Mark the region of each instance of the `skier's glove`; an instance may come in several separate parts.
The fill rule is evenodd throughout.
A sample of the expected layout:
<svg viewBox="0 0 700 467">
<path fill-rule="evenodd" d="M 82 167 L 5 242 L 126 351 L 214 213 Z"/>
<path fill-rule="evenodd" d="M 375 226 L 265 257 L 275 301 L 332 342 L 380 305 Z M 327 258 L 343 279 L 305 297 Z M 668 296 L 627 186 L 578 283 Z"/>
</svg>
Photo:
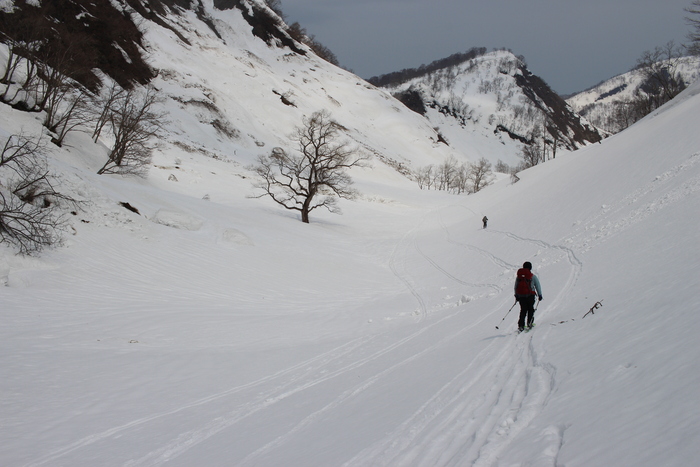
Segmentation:
<svg viewBox="0 0 700 467">
<path fill-rule="evenodd" d="M 539 301 L 542 301 L 543 299 L 543 298 L 541 295 L 538 297 Z"/>
</svg>

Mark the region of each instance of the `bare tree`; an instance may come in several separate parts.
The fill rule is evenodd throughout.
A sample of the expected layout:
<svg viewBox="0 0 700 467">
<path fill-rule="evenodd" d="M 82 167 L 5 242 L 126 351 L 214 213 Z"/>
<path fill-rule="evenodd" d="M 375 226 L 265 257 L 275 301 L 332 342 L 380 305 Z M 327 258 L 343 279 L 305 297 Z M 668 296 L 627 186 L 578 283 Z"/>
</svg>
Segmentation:
<svg viewBox="0 0 700 467">
<path fill-rule="evenodd" d="M 65 32 L 58 40 L 44 40 L 42 45 L 34 54 L 34 60 L 37 65 L 39 78 L 36 88 L 36 99 L 35 110 L 39 111 L 46 110 L 50 117 L 46 118 L 50 122 L 57 112 L 56 108 L 60 107 L 62 103 L 73 90 L 82 87 L 72 76 L 83 76 L 90 72 L 90 62 L 83 50 L 85 46 L 84 38 L 74 33 Z M 53 124 L 44 124 L 50 129 Z"/>
<path fill-rule="evenodd" d="M 544 145 L 544 150 L 547 154 L 547 148 L 551 146 L 552 159 L 555 159 L 557 150 L 561 137 L 561 133 L 558 131 L 557 126 L 552 116 L 547 113 L 542 113 L 542 137 Z M 550 156 L 546 155 L 548 161 Z"/>
<path fill-rule="evenodd" d="M 520 179 L 517 175 L 519 168 L 515 167 L 517 168 L 511 168 L 511 174 L 510 172 L 511 178 L 511 184 L 514 184 L 521 180 Z"/>
<path fill-rule="evenodd" d="M 154 142 L 160 134 L 164 115 L 156 110 L 156 105 L 162 101 L 157 89 L 149 85 L 144 92 L 133 90 L 127 91 L 123 98 L 118 101 L 118 106 L 109 113 L 109 124 L 111 128 L 114 142 L 106 163 L 97 174 L 115 173 L 123 175 L 131 174 L 142 175 L 147 171 L 151 160 Z"/>
<path fill-rule="evenodd" d="M 52 126 L 48 128 L 57 135 L 50 140 L 61 148 L 64 139 L 68 133 L 81 127 L 88 125 L 93 114 L 89 106 L 90 97 L 87 91 L 81 86 L 76 86 L 65 100 L 63 108 L 55 117 Z"/>
<path fill-rule="evenodd" d="M 281 1 L 279 0 L 264 0 L 264 3 L 272 10 L 281 18 L 286 21 L 286 16 L 283 11 L 282 8 Z"/>
<path fill-rule="evenodd" d="M 479 191 L 490 184 L 490 177 L 492 174 L 492 165 L 486 158 L 482 157 L 477 163 L 470 164 L 470 169 L 468 174 L 468 178 L 471 182 L 471 192 L 475 193 Z"/>
<path fill-rule="evenodd" d="M 457 194 L 461 194 L 465 192 L 469 191 L 471 164 L 463 163 L 455 168 L 452 181 L 451 191 Z"/>
<path fill-rule="evenodd" d="M 639 98 L 646 99 L 649 107 L 652 111 L 669 101 L 681 92 L 686 86 L 678 70 L 682 53 L 681 48 L 671 41 L 663 47 L 657 47 L 651 51 L 645 51 L 637 61 L 636 71 L 645 79 L 640 89 Z"/>
<path fill-rule="evenodd" d="M 428 165 L 417 170 L 414 175 L 415 180 L 418 184 L 420 189 L 426 189 L 430 190 L 432 187 L 434 179 L 434 165 Z"/>
<path fill-rule="evenodd" d="M 0 77 L 0 83 L 8 85 L 12 84 L 14 79 L 14 74 L 18 67 L 22 58 L 20 54 L 21 46 L 21 42 L 13 39 L 5 34 L 2 34 L 3 41 L 7 47 L 7 57 L 5 61 L 5 70 L 2 77 Z M 7 88 L 3 95 L 3 96 L 7 96 Z"/>
<path fill-rule="evenodd" d="M 309 35 L 306 29 L 301 26 L 298 22 L 293 22 L 288 28 L 287 32 L 293 39 L 306 45 L 311 48 L 316 55 L 334 65 L 338 66 L 339 62 L 336 55 L 332 51 L 317 40 L 314 35 Z"/>
<path fill-rule="evenodd" d="M 112 82 L 110 86 L 94 100 L 95 108 L 98 109 L 99 113 L 95 119 L 95 126 L 92 137 L 95 142 L 97 142 L 105 125 L 109 122 L 111 114 L 117 111 L 117 109 L 120 105 L 121 100 L 126 97 L 126 91 L 115 82 Z"/>
<path fill-rule="evenodd" d="M 8 47 L 8 55 L 5 70 L 0 82 L 7 85 L 0 98 L 1 101 L 10 104 L 17 105 L 16 99 L 24 92 L 20 100 L 26 108 L 33 108 L 34 102 L 30 105 L 28 97 L 37 85 L 37 77 L 36 56 L 42 45 L 42 38 L 45 33 L 45 27 L 43 19 L 33 10 L 28 10 L 33 12 L 17 22 L 14 14 L 0 15 L 0 36 L 2 40 Z M 15 73 L 20 75 L 23 80 L 21 84 L 15 81 Z M 22 65 L 24 65 L 23 73 L 18 73 Z"/>
<path fill-rule="evenodd" d="M 34 59 L 34 55 L 38 46 L 38 42 L 24 43 L 20 48 L 20 52 L 15 52 L 18 58 L 11 76 L 8 79 L 8 83 L 0 98 L 1 101 L 26 110 L 35 108 L 36 102 L 36 97 L 40 82 L 38 75 L 38 69 Z M 20 85 L 19 82 L 14 83 L 14 77 L 18 67 L 23 64 L 25 68 L 21 74 L 24 81 Z"/>
<path fill-rule="evenodd" d="M 13 135 L 5 141 L 0 158 L 0 241 L 16 246 L 21 254 L 28 254 L 36 252 L 59 241 L 63 220 L 60 204 L 67 202 L 75 206 L 77 202 L 73 199 L 58 192 L 54 186 L 53 179 L 48 170 L 44 151 L 45 147 L 40 139 L 29 139 L 21 135 Z"/>
<path fill-rule="evenodd" d="M 457 163 L 455 157 L 451 156 L 438 166 L 436 173 L 436 189 L 444 191 L 450 190 L 453 186 L 455 177 L 457 170 Z"/>
<path fill-rule="evenodd" d="M 503 161 L 499 159 L 495 166 L 494 170 L 499 173 L 503 173 L 506 174 L 510 173 L 511 169 L 511 168 L 508 164 Z"/>
<path fill-rule="evenodd" d="M 687 48 L 689 52 L 694 55 L 700 55 L 700 0 L 693 0 L 690 6 L 685 9 L 685 10 L 689 15 L 685 17 L 687 22 L 692 28 L 687 37 L 689 41 Z"/>
<path fill-rule="evenodd" d="M 492 173 L 492 165 L 486 158 L 482 158 L 476 163 L 466 163 L 458 164 L 454 156 L 451 156 L 438 166 L 429 165 L 418 170 L 414 173 L 413 177 L 421 189 L 435 189 L 459 194 L 467 192 L 474 193 L 480 190 L 489 184 Z"/>
<path fill-rule="evenodd" d="M 274 148 L 269 156 L 259 156 L 257 166 L 252 169 L 262 178 L 256 186 L 265 192 L 258 197 L 270 196 L 274 201 L 287 209 L 301 212 L 301 221 L 309 224 L 309 213 L 321 206 L 335 213 L 340 212 L 337 203 L 338 198 L 353 199 L 357 193 L 351 188 L 352 180 L 346 172 L 349 168 L 362 165 L 366 157 L 359 154 L 344 142 L 339 141 L 341 126 L 332 120 L 328 111 L 318 111 L 303 120 L 303 126 L 298 127 L 291 139 L 297 143 L 299 155 L 288 154 L 283 148 Z"/>
<path fill-rule="evenodd" d="M 627 128 L 640 118 L 636 114 L 633 102 L 631 99 L 626 99 L 619 102 L 615 103 L 612 118 L 618 132 Z"/>
<path fill-rule="evenodd" d="M 521 166 L 521 170 L 533 167 L 538 164 L 542 161 L 543 153 L 543 145 L 539 140 L 535 140 L 532 144 L 525 144 L 521 150 L 521 155 L 522 161 Z"/>
<path fill-rule="evenodd" d="M 305 42 L 313 51 L 315 54 L 324 60 L 336 66 L 339 66 L 339 61 L 336 55 L 326 46 L 321 43 L 314 35 L 310 35 Z"/>
<path fill-rule="evenodd" d="M 43 63 L 40 66 L 44 84 L 41 93 L 36 96 L 42 100 L 37 104 L 37 110 L 45 110 L 44 126 L 57 135 L 51 140 L 56 145 L 61 146 L 66 135 L 71 131 L 81 126 L 88 124 L 92 116 L 88 109 L 88 104 L 91 99 L 87 90 L 77 82 L 72 79 L 68 75 L 72 60 L 69 56 L 71 50 L 63 49 L 59 52 L 65 57 L 65 61 L 56 60 L 61 69 L 50 67 Z"/>
</svg>

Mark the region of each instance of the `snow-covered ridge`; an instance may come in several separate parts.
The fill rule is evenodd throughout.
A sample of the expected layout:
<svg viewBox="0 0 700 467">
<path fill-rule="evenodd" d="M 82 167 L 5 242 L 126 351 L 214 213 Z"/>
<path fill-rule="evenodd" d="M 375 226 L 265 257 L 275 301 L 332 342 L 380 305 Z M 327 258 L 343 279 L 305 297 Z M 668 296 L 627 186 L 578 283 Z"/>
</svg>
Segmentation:
<svg viewBox="0 0 700 467">
<path fill-rule="evenodd" d="M 305 116 L 325 108 L 347 131 L 347 137 L 378 157 L 376 161 L 387 160 L 410 166 L 442 160 L 456 151 L 437 144 L 437 133 L 427 122 L 411 112 L 385 92 L 375 88 L 351 73 L 336 67 L 310 53 L 301 55 L 284 46 L 270 46 L 251 33 L 251 26 L 238 9 L 221 10 L 205 2 L 204 13 L 212 29 L 199 18 L 203 15 L 188 10 L 168 18 L 187 38 L 190 46 L 179 41 L 170 30 L 149 23 L 146 36 L 152 51 L 150 64 L 158 71 L 158 78 L 152 82 L 178 104 L 171 131 L 176 147 L 204 148 L 220 157 L 245 165 L 252 163 L 257 155 L 269 152 L 273 147 L 289 145 L 288 137 Z"/>
<path fill-rule="evenodd" d="M 630 71 L 613 77 L 585 91 L 576 94 L 568 98 L 567 102 L 574 110 L 587 118 L 591 122 L 611 134 L 620 130 L 615 124 L 611 125 L 607 121 L 614 112 L 616 105 L 622 102 L 631 101 L 644 83 L 644 75 L 637 70 Z M 696 82 L 700 76 L 700 57 L 688 56 L 690 57 L 681 57 L 674 61 L 674 69 L 684 82 L 686 86 Z"/>
<path fill-rule="evenodd" d="M 388 91 L 399 97 L 403 96 L 421 101 L 426 117 L 442 133 L 449 144 L 467 154 L 476 152 L 494 162 L 501 160 L 513 166 L 517 165 L 517 158 L 523 145 L 533 144 L 537 140 L 543 140 L 560 151 L 572 150 L 600 139 L 597 130 L 579 117 L 542 80 L 531 73 L 519 58 L 509 51 L 502 50 L 483 54 L 459 64 L 443 68 L 394 86 L 387 87 Z"/>
<path fill-rule="evenodd" d="M 643 77 L 637 70 L 633 70 L 613 77 L 585 91 L 576 94 L 568 98 L 566 101 L 576 109 L 580 110 L 589 105 L 597 103 L 602 104 L 608 104 L 617 100 L 633 97 L 634 92 L 643 81 Z M 700 57 L 683 57 L 678 60 L 677 71 L 687 84 L 693 84 L 700 76 Z"/>
</svg>

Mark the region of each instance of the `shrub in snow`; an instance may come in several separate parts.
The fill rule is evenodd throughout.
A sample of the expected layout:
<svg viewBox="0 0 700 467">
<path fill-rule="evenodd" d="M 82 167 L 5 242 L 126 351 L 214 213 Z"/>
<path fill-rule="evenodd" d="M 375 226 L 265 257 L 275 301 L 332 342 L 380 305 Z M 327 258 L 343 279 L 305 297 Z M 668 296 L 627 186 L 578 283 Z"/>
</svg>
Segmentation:
<svg viewBox="0 0 700 467">
<path fill-rule="evenodd" d="M 40 139 L 29 139 L 21 135 L 13 135 L 6 140 L 0 154 L 0 243 L 7 243 L 18 249 L 21 254 L 31 254 L 60 241 L 60 231 L 63 225 L 63 212 L 60 207 L 61 202 L 68 202 L 74 206 L 78 203 L 73 199 L 56 191 L 54 187 L 55 181 L 50 173 L 44 152 L 45 148 Z"/>
</svg>

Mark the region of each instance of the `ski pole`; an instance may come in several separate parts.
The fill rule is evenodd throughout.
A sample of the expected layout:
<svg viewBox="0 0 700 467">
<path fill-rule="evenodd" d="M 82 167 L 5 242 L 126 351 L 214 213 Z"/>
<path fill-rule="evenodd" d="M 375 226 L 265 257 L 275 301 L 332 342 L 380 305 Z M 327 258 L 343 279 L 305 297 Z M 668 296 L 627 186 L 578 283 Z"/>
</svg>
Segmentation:
<svg viewBox="0 0 700 467">
<path fill-rule="evenodd" d="M 517 303 L 517 298 L 516 301 L 514 303 L 503 318 L 499 324 L 500 325 L 505 319 L 510 312 Z M 499 326 L 496 326 L 496 329 L 499 329 Z"/>
</svg>

